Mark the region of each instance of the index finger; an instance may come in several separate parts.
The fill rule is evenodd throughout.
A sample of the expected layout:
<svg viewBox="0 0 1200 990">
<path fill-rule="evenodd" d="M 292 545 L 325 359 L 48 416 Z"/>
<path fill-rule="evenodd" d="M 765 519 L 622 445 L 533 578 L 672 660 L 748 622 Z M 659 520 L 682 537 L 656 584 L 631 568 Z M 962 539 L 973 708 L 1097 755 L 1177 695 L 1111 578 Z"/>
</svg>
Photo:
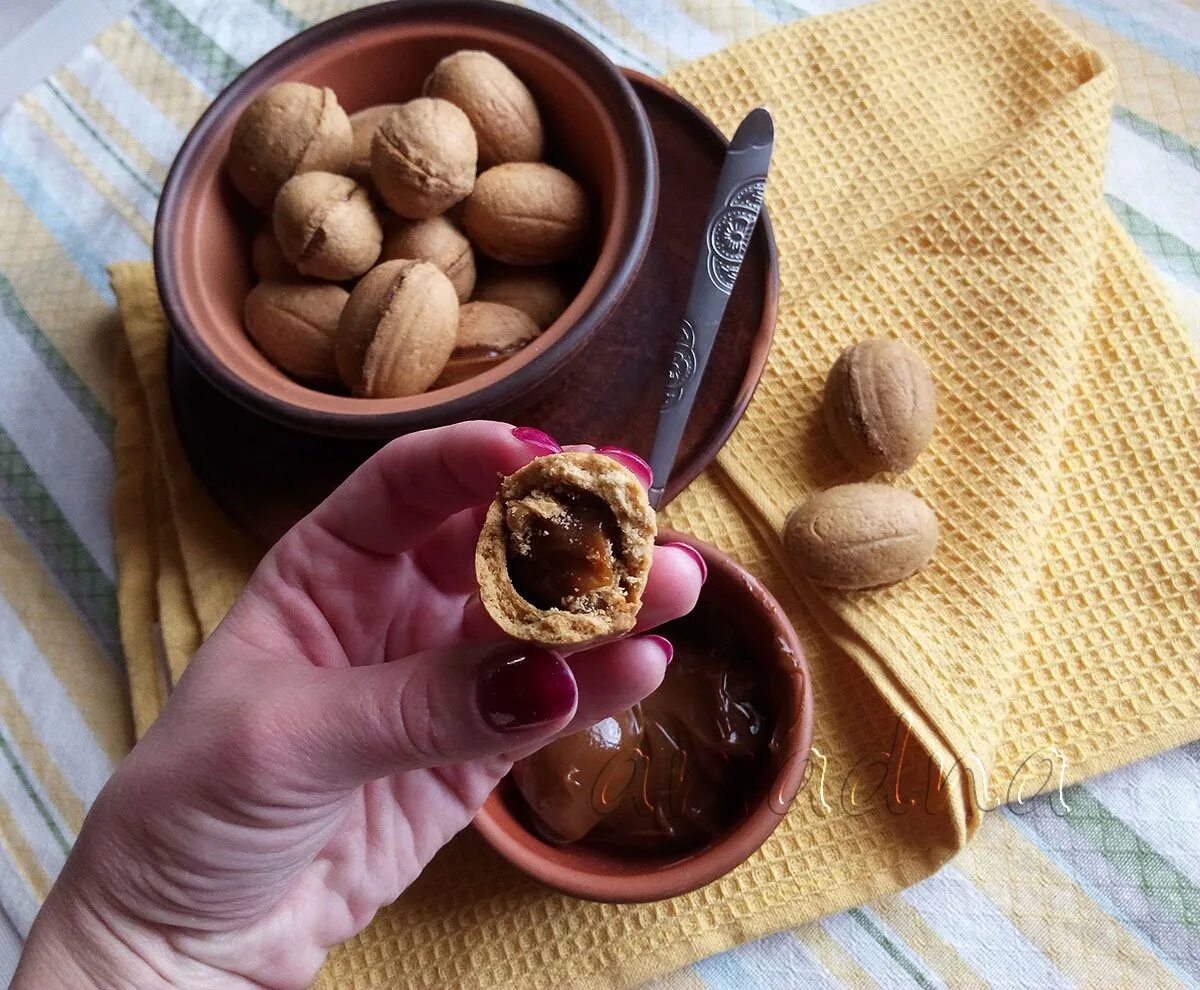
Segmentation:
<svg viewBox="0 0 1200 990">
<path fill-rule="evenodd" d="M 554 452 L 553 441 L 539 439 L 535 431 L 514 430 L 508 423 L 472 421 L 411 434 L 393 441 L 363 464 L 299 525 L 317 527 L 359 551 L 391 556 L 413 548 L 450 517 L 465 509 L 492 501 L 502 478 L 542 455 Z"/>
</svg>

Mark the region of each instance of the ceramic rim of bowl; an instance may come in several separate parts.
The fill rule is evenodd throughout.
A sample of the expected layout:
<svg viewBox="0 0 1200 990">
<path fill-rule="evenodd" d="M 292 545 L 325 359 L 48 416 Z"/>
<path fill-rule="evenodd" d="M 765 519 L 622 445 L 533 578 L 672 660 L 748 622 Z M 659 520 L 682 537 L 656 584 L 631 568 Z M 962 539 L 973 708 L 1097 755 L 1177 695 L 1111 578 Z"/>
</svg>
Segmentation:
<svg viewBox="0 0 1200 990">
<path fill-rule="evenodd" d="M 776 648 L 770 659 L 776 677 L 786 679 L 789 721 L 774 730 L 770 777 L 766 790 L 750 812 L 720 837 L 694 851 L 671 855 L 622 857 L 607 850 L 594 850 L 580 844 L 554 846 L 529 830 L 510 809 L 503 791 L 512 787 L 507 779 L 490 795 L 474 819 L 473 826 L 499 855 L 528 875 L 546 885 L 579 898 L 612 903 L 630 903 L 656 901 L 689 893 L 723 877 L 754 854 L 777 828 L 806 778 L 813 734 L 813 700 L 811 678 L 807 661 L 794 629 L 781 607 L 761 582 L 723 551 L 685 534 L 663 529 L 658 538 L 665 542 L 685 542 L 699 550 L 709 566 L 710 575 L 719 570 L 743 594 L 754 601 L 773 632 Z"/>
<path fill-rule="evenodd" d="M 656 150 L 646 114 L 624 73 L 587 40 L 561 23 L 534 11 L 491 0 L 393 0 L 337 16 L 298 33 L 250 65 L 215 98 L 186 137 L 167 176 L 156 217 L 153 251 L 156 281 L 168 325 L 203 376 L 236 401 L 263 417 L 304 431 L 362 438 L 388 438 L 407 429 L 472 418 L 510 401 L 560 367 L 581 347 L 624 296 L 645 257 L 657 213 L 659 176 Z M 504 34 L 497 18 L 524 23 L 538 39 L 555 38 L 580 58 L 570 60 L 542 43 L 508 39 L 510 43 L 536 50 L 582 80 L 590 93 L 598 76 L 620 96 L 619 105 L 598 100 L 611 117 L 616 149 L 612 217 L 629 212 L 629 224 L 613 223 L 605 230 L 590 272 L 563 315 L 539 339 L 499 367 L 454 386 L 403 399 L 372 399 L 335 396 L 310 389 L 280 374 L 280 389 L 296 398 L 280 396 L 246 380 L 217 355 L 195 323 L 180 281 L 179 262 L 189 225 L 184 220 L 187 198 L 194 192 L 196 164 L 211 152 L 209 141 L 227 126 L 230 106 L 240 106 L 272 80 L 285 78 L 288 67 L 303 57 L 341 43 L 352 33 L 366 33 L 403 18 L 460 19 L 475 34 Z M 618 118 L 633 120 L 629 143 Z M 483 17 L 485 26 L 474 24 L 473 17 Z"/>
</svg>

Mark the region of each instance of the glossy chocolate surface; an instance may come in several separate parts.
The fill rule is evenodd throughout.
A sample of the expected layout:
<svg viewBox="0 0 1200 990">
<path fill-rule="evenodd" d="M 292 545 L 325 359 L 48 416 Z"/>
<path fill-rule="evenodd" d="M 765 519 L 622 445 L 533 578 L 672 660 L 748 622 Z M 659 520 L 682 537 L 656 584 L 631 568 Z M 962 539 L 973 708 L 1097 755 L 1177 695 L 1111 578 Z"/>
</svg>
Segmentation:
<svg viewBox="0 0 1200 990">
<path fill-rule="evenodd" d="M 637 760 L 641 729 L 637 711 L 632 709 L 603 720 L 592 727 L 546 746 L 533 757 L 517 762 L 511 777 L 536 810 L 536 820 L 542 833 L 555 842 L 572 842 L 585 838 L 626 795 L 620 786 L 605 787 L 611 777 Z"/>
<path fill-rule="evenodd" d="M 644 851 L 679 850 L 709 843 L 745 815 L 763 787 L 774 720 L 768 683 L 763 670 L 746 656 L 746 646 L 728 619 L 711 609 L 700 609 L 659 629 L 676 648 L 662 685 L 638 706 L 583 731 L 555 742 L 515 765 L 512 776 L 542 834 L 554 842 L 586 841 L 601 846 Z"/>
</svg>

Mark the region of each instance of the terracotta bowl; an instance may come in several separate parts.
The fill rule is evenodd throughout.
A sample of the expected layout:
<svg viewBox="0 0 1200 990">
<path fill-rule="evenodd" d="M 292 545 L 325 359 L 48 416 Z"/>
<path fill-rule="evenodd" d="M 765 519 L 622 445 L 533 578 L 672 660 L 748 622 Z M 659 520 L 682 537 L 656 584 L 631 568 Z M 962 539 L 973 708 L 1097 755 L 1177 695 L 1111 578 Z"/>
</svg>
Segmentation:
<svg viewBox="0 0 1200 990">
<path fill-rule="evenodd" d="M 395 0 L 345 14 L 304 31 L 255 62 L 218 96 L 186 139 L 168 177 L 156 221 L 154 256 L 159 291 L 170 327 L 201 373 L 223 392 L 263 416 L 292 427 L 328 435 L 384 438 L 438 423 L 481 416 L 550 375 L 589 338 L 624 295 L 646 252 L 657 207 L 658 177 L 652 134 L 643 109 L 626 78 L 603 54 L 572 30 L 538 13 L 490 0 Z M 562 316 L 535 341 L 500 366 L 458 385 L 403 399 L 364 399 L 318 392 L 293 381 L 267 361 L 246 336 L 242 324 L 242 304 L 252 284 L 248 243 L 261 220 L 238 196 L 225 176 L 224 163 L 232 130 L 241 110 L 256 95 L 275 82 L 294 80 L 330 86 L 349 114 L 374 104 L 403 101 L 419 95 L 423 79 L 442 56 L 463 48 L 487 49 L 509 65 L 534 92 L 547 127 L 549 158 L 580 180 L 591 193 L 597 221 L 588 261 L 578 273 L 579 291 Z"/>
<path fill-rule="evenodd" d="M 749 659 L 770 682 L 778 707 L 770 750 L 770 767 L 752 811 L 712 843 L 690 852 L 654 855 L 587 846 L 586 841 L 561 846 L 545 842 L 533 829 L 523 799 L 506 778 L 490 796 L 474 819 L 474 827 L 501 856 L 535 879 L 576 897 L 618 903 L 661 900 L 690 892 L 725 875 L 752 855 L 777 827 L 803 781 L 812 740 L 813 714 L 812 688 L 807 663 L 791 623 L 765 587 L 728 555 L 685 534 L 662 530 L 659 542 L 687 541 L 702 554 L 708 566 L 708 576 L 698 608 L 715 607 L 742 632 Z"/>
</svg>

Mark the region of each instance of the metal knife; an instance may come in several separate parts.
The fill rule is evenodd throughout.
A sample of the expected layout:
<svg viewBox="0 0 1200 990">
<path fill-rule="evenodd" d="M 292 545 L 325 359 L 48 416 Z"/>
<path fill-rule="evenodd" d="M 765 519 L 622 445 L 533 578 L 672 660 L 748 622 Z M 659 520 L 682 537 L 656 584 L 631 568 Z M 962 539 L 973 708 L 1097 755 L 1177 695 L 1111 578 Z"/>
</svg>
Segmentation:
<svg viewBox="0 0 1200 990">
<path fill-rule="evenodd" d="M 764 107 L 754 109 L 739 126 L 730 143 L 718 180 L 690 293 L 668 373 L 668 381 L 649 460 L 655 478 L 649 493 L 651 505 L 659 507 L 731 292 L 761 211 L 774 138 L 773 118 Z"/>
</svg>

